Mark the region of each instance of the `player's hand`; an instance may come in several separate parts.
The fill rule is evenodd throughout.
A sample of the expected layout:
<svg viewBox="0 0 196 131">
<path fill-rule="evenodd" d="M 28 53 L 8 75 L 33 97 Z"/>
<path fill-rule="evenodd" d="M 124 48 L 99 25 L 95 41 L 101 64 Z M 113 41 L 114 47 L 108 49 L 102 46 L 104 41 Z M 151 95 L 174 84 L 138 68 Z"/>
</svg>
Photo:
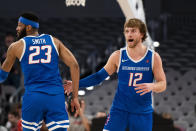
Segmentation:
<svg viewBox="0 0 196 131">
<path fill-rule="evenodd" d="M 73 91 L 72 85 L 72 81 L 68 80 L 65 80 L 64 83 L 66 84 L 63 85 L 64 89 L 64 93 L 68 95 L 67 96 Z"/>
<path fill-rule="evenodd" d="M 136 93 L 140 93 L 140 97 L 141 96 L 152 91 L 154 87 L 154 83 L 141 83 L 143 84 L 138 84 L 134 85 L 136 88 L 135 87 Z"/>
<path fill-rule="evenodd" d="M 76 112 L 74 115 L 76 117 L 79 115 L 80 111 L 80 105 L 78 99 L 79 98 L 73 98 L 71 102 L 71 110 L 73 113 L 75 108 Z"/>
</svg>

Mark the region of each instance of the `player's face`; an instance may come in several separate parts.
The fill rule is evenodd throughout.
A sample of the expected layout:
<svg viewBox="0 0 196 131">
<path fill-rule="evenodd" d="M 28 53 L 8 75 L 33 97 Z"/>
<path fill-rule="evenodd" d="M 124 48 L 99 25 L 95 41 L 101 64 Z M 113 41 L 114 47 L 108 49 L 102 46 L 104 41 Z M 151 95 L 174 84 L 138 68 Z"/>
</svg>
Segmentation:
<svg viewBox="0 0 196 131">
<path fill-rule="evenodd" d="M 124 33 L 127 45 L 129 48 L 133 48 L 137 46 L 139 42 L 140 44 L 142 42 L 142 38 L 143 36 L 140 32 L 138 28 L 134 27 L 127 27 L 124 29 Z"/>
<path fill-rule="evenodd" d="M 19 21 L 16 29 L 17 33 L 17 40 L 18 40 L 26 36 L 26 26 L 22 23 L 20 22 Z"/>
</svg>

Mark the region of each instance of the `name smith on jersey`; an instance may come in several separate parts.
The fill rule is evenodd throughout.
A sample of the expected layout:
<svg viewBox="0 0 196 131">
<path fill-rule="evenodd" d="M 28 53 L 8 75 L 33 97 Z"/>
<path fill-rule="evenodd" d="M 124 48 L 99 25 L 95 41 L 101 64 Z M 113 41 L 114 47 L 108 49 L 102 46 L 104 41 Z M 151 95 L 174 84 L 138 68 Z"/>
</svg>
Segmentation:
<svg viewBox="0 0 196 131">
<path fill-rule="evenodd" d="M 33 45 L 36 44 L 46 44 L 46 40 L 44 39 L 32 39 Z"/>
</svg>

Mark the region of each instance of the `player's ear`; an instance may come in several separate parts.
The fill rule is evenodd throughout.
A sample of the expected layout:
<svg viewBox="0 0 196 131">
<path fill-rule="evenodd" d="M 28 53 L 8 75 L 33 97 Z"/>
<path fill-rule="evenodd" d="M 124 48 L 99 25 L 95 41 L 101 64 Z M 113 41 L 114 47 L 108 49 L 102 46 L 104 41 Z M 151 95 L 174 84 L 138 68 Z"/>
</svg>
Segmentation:
<svg viewBox="0 0 196 131">
<path fill-rule="evenodd" d="M 32 30 L 32 26 L 31 25 L 27 25 L 26 27 L 26 31 L 28 31 Z"/>
</svg>

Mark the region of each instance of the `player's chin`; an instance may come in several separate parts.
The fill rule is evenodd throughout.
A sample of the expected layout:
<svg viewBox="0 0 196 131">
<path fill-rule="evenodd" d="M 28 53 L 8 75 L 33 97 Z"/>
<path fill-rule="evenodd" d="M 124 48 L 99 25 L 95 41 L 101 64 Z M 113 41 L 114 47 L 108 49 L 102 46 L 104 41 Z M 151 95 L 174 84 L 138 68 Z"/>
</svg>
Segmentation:
<svg viewBox="0 0 196 131">
<path fill-rule="evenodd" d="M 16 34 L 16 38 L 18 41 L 21 37 L 22 38 L 19 32 Z"/>
<path fill-rule="evenodd" d="M 128 42 L 128 47 L 130 48 L 134 48 L 135 46 L 134 42 Z"/>
<path fill-rule="evenodd" d="M 16 37 L 19 37 L 20 35 L 19 31 L 18 33 L 17 31 Z"/>
</svg>

